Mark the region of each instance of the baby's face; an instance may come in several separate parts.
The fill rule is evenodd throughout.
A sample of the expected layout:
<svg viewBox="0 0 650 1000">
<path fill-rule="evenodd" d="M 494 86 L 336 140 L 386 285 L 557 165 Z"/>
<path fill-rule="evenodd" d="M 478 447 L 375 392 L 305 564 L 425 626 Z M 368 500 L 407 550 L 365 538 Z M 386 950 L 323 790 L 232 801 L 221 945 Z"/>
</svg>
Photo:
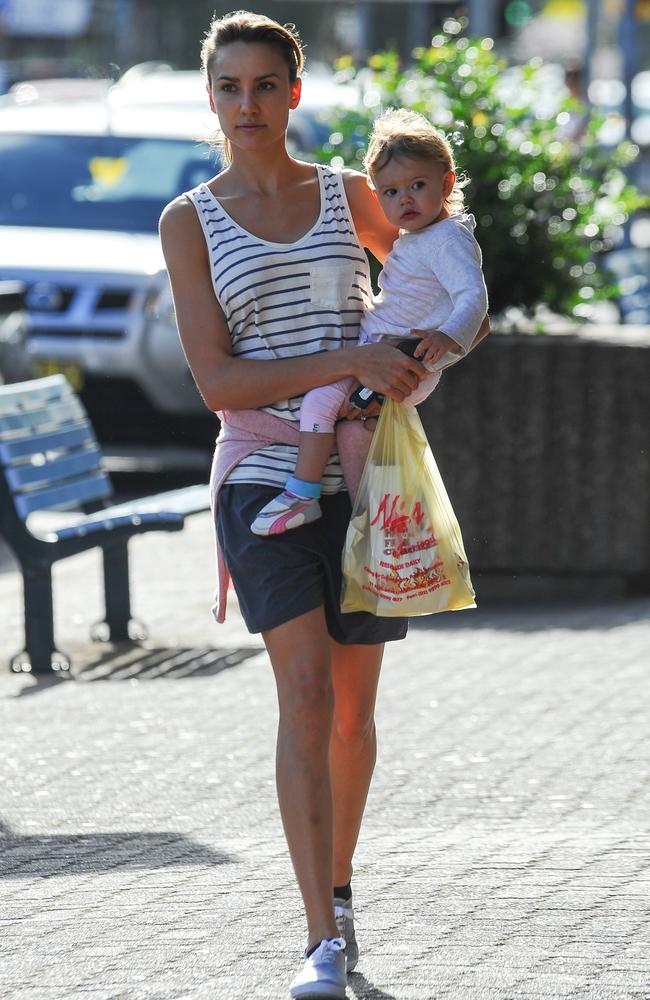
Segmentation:
<svg viewBox="0 0 650 1000">
<path fill-rule="evenodd" d="M 415 232 L 449 215 L 444 203 L 446 198 L 451 192 L 455 181 L 455 173 L 445 169 L 443 164 L 421 158 L 394 158 L 371 177 L 385 215 L 389 222 L 400 229 Z"/>
</svg>

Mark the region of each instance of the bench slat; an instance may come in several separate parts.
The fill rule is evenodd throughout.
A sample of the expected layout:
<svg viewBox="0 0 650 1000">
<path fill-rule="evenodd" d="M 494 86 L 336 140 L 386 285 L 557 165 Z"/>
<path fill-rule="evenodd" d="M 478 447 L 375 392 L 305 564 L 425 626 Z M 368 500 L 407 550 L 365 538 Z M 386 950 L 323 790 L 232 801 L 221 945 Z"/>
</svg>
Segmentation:
<svg viewBox="0 0 650 1000">
<path fill-rule="evenodd" d="M 25 411 L 17 408 L 0 415 L 0 437 L 7 438 L 25 437 L 48 430 L 54 430 L 68 423 L 79 423 L 87 420 L 85 409 L 79 400 L 75 396 L 70 398 L 56 401 L 33 410 Z"/>
<path fill-rule="evenodd" d="M 115 516 L 124 514 L 165 513 L 188 514 L 208 509 L 210 505 L 210 489 L 208 485 L 199 484 L 191 487 L 186 487 L 108 507 L 103 511 L 97 512 L 87 516 L 85 523 L 89 523 L 107 516 Z"/>
<path fill-rule="evenodd" d="M 25 519 L 31 513 L 38 510 L 57 509 L 73 509 L 86 502 L 109 497 L 112 493 L 110 481 L 105 473 L 98 474 L 78 481 L 73 481 L 68 484 L 42 490 L 35 490 L 15 497 L 15 506 L 19 516 Z"/>
<path fill-rule="evenodd" d="M 0 441 L 0 464 L 11 464 L 12 460 L 34 454 L 42 454 L 48 452 L 65 452 L 86 444 L 97 446 L 96 439 L 89 422 L 69 429 L 33 435 L 27 438 L 8 441 Z"/>
<path fill-rule="evenodd" d="M 97 448 L 80 451 L 74 454 L 37 464 L 24 464 L 11 467 L 6 470 L 6 477 L 10 487 L 16 494 L 24 487 L 39 483 L 52 485 L 75 476 L 97 470 L 101 471 L 101 454 Z"/>
<path fill-rule="evenodd" d="M 51 533 L 51 537 L 57 541 L 62 541 L 97 534 L 104 534 L 108 531 L 135 524 L 154 525 L 163 530 L 168 530 L 184 527 L 184 516 L 177 512 L 150 512 L 139 515 L 127 514 L 109 517 L 104 516 L 102 520 L 90 521 L 86 519 L 74 525 L 59 529 Z"/>
<path fill-rule="evenodd" d="M 17 403 L 22 407 L 40 406 L 45 402 L 63 398 L 69 398 L 74 392 L 64 375 L 55 375 L 44 378 L 6 385 L 3 385 L 0 395 L 0 415 L 16 407 Z"/>
</svg>

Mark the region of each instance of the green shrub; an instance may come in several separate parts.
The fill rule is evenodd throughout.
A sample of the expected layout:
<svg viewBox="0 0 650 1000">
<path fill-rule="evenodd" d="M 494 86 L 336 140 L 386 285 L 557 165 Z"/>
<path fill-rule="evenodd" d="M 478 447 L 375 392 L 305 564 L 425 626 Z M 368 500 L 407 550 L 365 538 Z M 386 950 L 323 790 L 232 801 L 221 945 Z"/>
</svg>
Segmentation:
<svg viewBox="0 0 650 1000">
<path fill-rule="evenodd" d="M 320 158 L 359 169 L 373 118 L 381 110 L 393 106 L 405 106 L 421 112 L 446 133 L 455 147 L 459 171 L 470 179 L 465 189 L 467 209 L 475 214 L 492 311 L 497 314 L 510 305 L 530 310 L 542 302 L 554 311 L 579 317 L 588 316 L 595 300 L 613 296 L 617 290 L 598 261 L 600 254 L 611 247 L 628 215 L 645 202 L 622 173 L 639 151 L 629 141 L 609 150 L 597 142 L 602 122 L 586 114 L 586 109 L 556 86 L 549 92 L 548 70 L 539 59 L 524 67 L 508 67 L 493 51 L 491 39 L 475 39 L 440 33 L 428 48 L 416 50 L 413 65 L 403 70 L 394 51 L 374 54 L 364 68 L 355 68 L 347 57 L 338 62 L 338 79 L 358 86 L 363 93 L 360 109 L 332 114 L 330 140 L 319 152 Z M 580 139 L 568 138 L 568 128 L 580 115 L 585 119 Z"/>
</svg>

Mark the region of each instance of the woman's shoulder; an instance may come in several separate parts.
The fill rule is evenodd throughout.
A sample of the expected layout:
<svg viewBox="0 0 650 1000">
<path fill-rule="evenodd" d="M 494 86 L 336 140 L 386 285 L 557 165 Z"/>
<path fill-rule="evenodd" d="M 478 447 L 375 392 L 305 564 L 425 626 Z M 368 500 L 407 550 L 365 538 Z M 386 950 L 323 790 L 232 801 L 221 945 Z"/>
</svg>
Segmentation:
<svg viewBox="0 0 650 1000">
<path fill-rule="evenodd" d="M 372 197 L 371 190 L 367 177 L 364 173 L 344 166 L 339 172 L 348 198 L 363 198 Z M 328 171 L 334 168 L 327 167 Z"/>
<path fill-rule="evenodd" d="M 176 235 L 183 231 L 188 231 L 196 219 L 196 212 L 193 205 L 185 195 L 181 194 L 166 205 L 161 214 L 159 222 L 160 235 L 164 238 L 167 233 Z"/>
<path fill-rule="evenodd" d="M 210 191 L 221 175 L 219 174 L 207 183 L 203 182 L 191 190 L 180 194 L 166 205 L 160 217 L 159 227 L 162 235 L 164 230 L 195 230 L 197 221 L 197 203 L 203 198 L 210 198 Z"/>
<path fill-rule="evenodd" d="M 188 248 L 195 244 L 201 248 L 204 242 L 201 224 L 194 204 L 186 194 L 180 194 L 165 206 L 159 220 L 159 235 L 164 247 L 168 245 Z"/>
</svg>

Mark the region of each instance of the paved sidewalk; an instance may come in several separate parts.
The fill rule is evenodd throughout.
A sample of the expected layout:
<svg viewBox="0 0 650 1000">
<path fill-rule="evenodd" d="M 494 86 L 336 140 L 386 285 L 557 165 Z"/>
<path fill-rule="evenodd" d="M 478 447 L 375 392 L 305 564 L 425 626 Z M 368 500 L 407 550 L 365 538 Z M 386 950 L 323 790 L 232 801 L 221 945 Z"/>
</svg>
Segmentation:
<svg viewBox="0 0 650 1000">
<path fill-rule="evenodd" d="M 272 677 L 258 637 L 247 634 L 235 609 L 226 628 L 213 625 L 208 612 L 213 557 L 209 518 L 200 516 L 182 534 L 141 537 L 134 541 L 134 609 L 150 626 L 151 638 L 143 648 L 94 647 L 85 641 L 90 624 L 101 617 L 98 557 L 92 552 L 58 566 L 56 600 L 59 644 L 75 657 L 75 677 L 66 679 L 0 675 L 0 998 L 39 1000 L 80 997 L 162 1000 L 283 1000 L 304 943 L 301 913 L 275 804 L 273 765 L 276 713 Z M 378 710 L 380 757 L 358 853 L 355 881 L 361 961 L 349 981 L 349 1000 L 618 1000 L 650 996 L 650 600 L 617 603 L 510 609 L 496 606 L 419 621 L 405 642 L 388 647 Z M 0 632 L 3 658 L 20 646 L 19 575 L 6 563 L 0 567 Z"/>
</svg>

